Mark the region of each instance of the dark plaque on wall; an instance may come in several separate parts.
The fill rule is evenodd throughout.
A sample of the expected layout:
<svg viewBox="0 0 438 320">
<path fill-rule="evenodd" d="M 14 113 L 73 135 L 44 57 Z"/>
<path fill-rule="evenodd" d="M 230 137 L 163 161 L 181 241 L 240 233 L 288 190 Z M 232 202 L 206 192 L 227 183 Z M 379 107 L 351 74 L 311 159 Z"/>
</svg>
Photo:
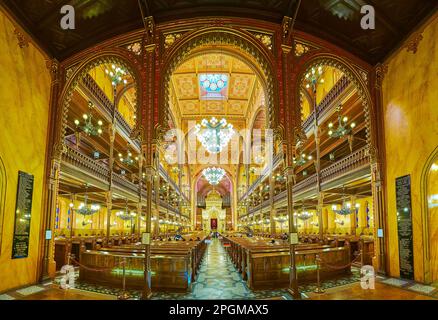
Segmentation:
<svg viewBox="0 0 438 320">
<path fill-rule="evenodd" d="M 28 255 L 31 217 L 32 201 L 33 192 L 34 176 L 23 172 L 19 171 L 15 213 L 15 219 L 13 243 L 12 254 L 12 259 L 22 258 L 26 258 Z"/>
<path fill-rule="evenodd" d="M 413 249 L 413 236 L 412 223 L 411 200 L 411 182 L 410 175 L 396 178 L 396 200 L 397 216 L 398 236 L 399 248 L 400 276 L 401 278 L 413 280 L 414 278 Z"/>
</svg>

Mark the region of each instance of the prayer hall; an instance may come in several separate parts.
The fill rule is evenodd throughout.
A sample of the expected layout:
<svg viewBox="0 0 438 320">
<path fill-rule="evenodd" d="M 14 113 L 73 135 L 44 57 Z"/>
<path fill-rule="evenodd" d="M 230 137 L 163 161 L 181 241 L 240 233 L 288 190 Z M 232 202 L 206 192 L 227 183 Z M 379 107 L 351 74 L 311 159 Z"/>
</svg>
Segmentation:
<svg viewBox="0 0 438 320">
<path fill-rule="evenodd" d="M 291 304 L 306 300 L 438 300 L 438 2 L 434 0 L 104 0 L 89 1 L 57 0 L 0 0 L 0 304 L 24 300 L 113 300 L 111 308 L 122 300 L 143 300 L 145 304 L 177 300 L 169 315 L 196 315 L 197 309 L 183 308 L 188 299 L 251 303 L 236 310 L 229 306 L 219 311 L 268 314 L 269 300 L 281 300 Z"/>
</svg>

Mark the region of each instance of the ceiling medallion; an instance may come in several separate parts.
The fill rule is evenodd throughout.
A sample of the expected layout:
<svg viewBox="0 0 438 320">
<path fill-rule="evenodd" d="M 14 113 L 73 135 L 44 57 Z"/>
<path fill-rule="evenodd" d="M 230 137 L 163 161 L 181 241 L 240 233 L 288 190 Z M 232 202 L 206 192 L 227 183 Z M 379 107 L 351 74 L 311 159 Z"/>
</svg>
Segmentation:
<svg viewBox="0 0 438 320">
<path fill-rule="evenodd" d="M 203 170 L 203 175 L 208 182 L 212 185 L 218 185 L 220 182 L 224 177 L 226 173 L 224 169 L 221 168 L 211 167 Z"/>
<path fill-rule="evenodd" d="M 198 139 L 206 150 L 211 153 L 220 153 L 228 144 L 235 132 L 232 125 L 227 123 L 226 118 L 219 121 L 214 117 L 209 121 L 203 119 L 201 123 L 195 126 L 195 133 Z"/>
</svg>

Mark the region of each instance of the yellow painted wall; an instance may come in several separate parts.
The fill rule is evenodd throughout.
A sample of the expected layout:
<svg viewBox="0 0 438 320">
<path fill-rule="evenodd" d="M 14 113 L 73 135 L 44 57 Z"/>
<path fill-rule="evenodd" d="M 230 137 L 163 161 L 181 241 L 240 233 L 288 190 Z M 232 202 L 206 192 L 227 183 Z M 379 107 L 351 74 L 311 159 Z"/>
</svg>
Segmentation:
<svg viewBox="0 0 438 320">
<path fill-rule="evenodd" d="M 91 77 L 95 80 L 97 84 L 111 101 L 114 101 L 114 94 L 113 87 L 111 81 L 109 77 L 105 72 L 106 69 L 111 70 L 111 65 L 100 65 L 95 68 L 91 69 L 89 73 Z"/>
<path fill-rule="evenodd" d="M 423 33 L 423 40 L 419 43 L 418 50 L 415 54 L 402 49 L 387 61 L 388 70 L 383 83 L 383 106 L 385 129 L 386 152 L 387 205 L 390 272 L 391 276 L 399 276 L 399 254 L 397 228 L 395 187 L 395 178 L 410 174 L 411 180 L 414 248 L 414 266 L 415 278 L 418 282 L 424 280 L 422 225 L 423 198 L 420 194 L 421 180 L 421 174 L 426 161 L 438 144 L 438 110 L 437 106 L 438 96 L 438 42 L 438 19 L 436 19 L 427 26 Z"/>
<path fill-rule="evenodd" d="M 0 155 L 6 168 L 7 184 L 3 230 L 0 257 L 0 292 L 13 288 L 28 285 L 37 281 L 37 267 L 40 241 L 39 237 L 43 204 L 43 186 L 49 106 L 51 80 L 44 56 L 30 43 L 28 47 L 21 49 L 14 31 L 15 27 L 0 9 L 0 113 Z M 34 175 L 34 186 L 30 235 L 29 254 L 28 258 L 18 259 L 11 259 L 18 174 L 19 170 Z"/>
<path fill-rule="evenodd" d="M 95 214 L 90 217 L 85 217 L 85 221 L 91 220 L 92 224 L 83 225 L 84 217 L 78 213 L 71 216 L 73 219 L 73 228 L 75 236 L 96 235 L 106 235 L 107 217 L 107 208 L 101 205 L 101 209 Z M 70 230 L 67 226 L 69 205 L 71 201 L 68 198 L 60 197 L 58 198 L 59 218 L 60 223 L 58 229 L 55 230 L 55 235 L 61 235 L 70 236 Z M 124 221 L 116 216 L 116 212 L 120 210 L 112 210 L 111 215 L 111 235 L 120 234 L 131 233 L 131 228 L 129 228 L 130 222 L 128 221 Z M 81 202 L 79 201 L 73 201 L 74 207 L 78 208 Z M 136 223 L 136 219 L 134 219 L 134 223 Z"/>
</svg>

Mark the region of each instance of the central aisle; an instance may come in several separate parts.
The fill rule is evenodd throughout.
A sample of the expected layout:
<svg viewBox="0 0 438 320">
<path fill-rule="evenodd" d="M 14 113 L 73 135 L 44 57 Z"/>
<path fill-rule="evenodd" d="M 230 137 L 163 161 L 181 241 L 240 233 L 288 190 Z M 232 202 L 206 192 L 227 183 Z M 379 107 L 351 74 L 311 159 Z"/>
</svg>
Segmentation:
<svg viewBox="0 0 438 320">
<path fill-rule="evenodd" d="M 228 255 L 218 239 L 212 239 L 211 243 L 208 247 L 207 251 L 201 266 L 197 281 L 193 286 L 193 290 L 192 293 L 195 299 L 239 299 L 250 298 L 254 296 L 251 291 L 247 287 L 245 283 L 231 261 Z"/>
<path fill-rule="evenodd" d="M 260 291 L 254 292 L 247 287 L 245 282 L 237 270 L 223 247 L 218 239 L 212 239 L 211 243 L 209 244 L 200 268 L 197 280 L 192 286 L 192 292 L 185 294 L 159 293 L 154 293 L 153 299 L 190 299 L 188 300 L 223 299 L 233 300 L 240 299 L 264 299 L 277 298 L 290 299 L 289 295 L 283 290 Z"/>
</svg>

